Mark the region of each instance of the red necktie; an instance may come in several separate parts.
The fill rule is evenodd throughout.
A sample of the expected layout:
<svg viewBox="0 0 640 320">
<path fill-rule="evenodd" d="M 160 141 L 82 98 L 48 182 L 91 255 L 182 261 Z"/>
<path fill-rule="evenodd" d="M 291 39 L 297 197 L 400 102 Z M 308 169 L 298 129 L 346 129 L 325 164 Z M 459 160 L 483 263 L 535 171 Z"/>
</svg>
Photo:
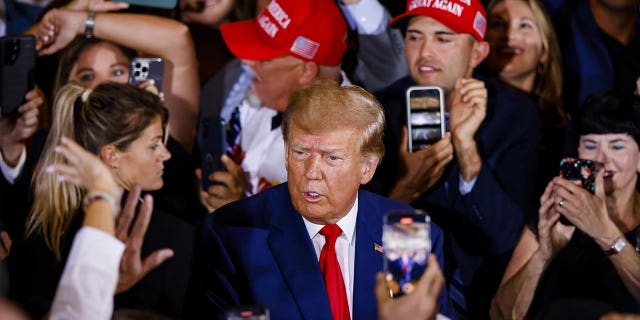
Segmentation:
<svg viewBox="0 0 640 320">
<path fill-rule="evenodd" d="M 330 224 L 323 227 L 320 232 L 325 238 L 325 243 L 320 254 L 319 265 L 324 277 L 330 303 L 334 320 L 350 320 L 350 315 L 347 296 L 344 282 L 339 263 L 338 262 L 335 247 L 336 240 L 342 233 L 340 227 L 334 224 Z"/>
</svg>

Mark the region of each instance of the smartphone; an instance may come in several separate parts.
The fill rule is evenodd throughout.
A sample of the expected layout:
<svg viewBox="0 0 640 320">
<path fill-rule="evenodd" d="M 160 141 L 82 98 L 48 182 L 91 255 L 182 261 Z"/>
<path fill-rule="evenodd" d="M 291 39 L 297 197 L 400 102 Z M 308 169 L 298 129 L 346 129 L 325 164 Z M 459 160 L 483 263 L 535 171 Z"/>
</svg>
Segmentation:
<svg viewBox="0 0 640 320">
<path fill-rule="evenodd" d="M 595 193 L 595 163 L 591 160 L 571 158 L 569 157 L 561 160 L 560 165 L 560 172 L 562 177 L 568 180 L 576 181 L 583 188 L 593 194 Z"/>
<path fill-rule="evenodd" d="M 446 131 L 444 100 L 443 90 L 439 87 L 433 86 L 412 86 L 407 89 L 406 94 L 407 121 L 408 135 L 408 152 L 414 152 L 423 149 L 443 138 Z"/>
<path fill-rule="evenodd" d="M 560 173 L 563 178 L 573 181 L 594 195 L 595 192 L 595 164 L 592 160 L 580 159 L 568 157 L 561 160 L 560 163 Z M 565 225 L 572 226 L 573 224 L 565 217 L 561 215 L 559 222 Z"/>
<path fill-rule="evenodd" d="M 162 59 L 157 57 L 137 57 L 131 60 L 129 78 L 129 83 L 133 85 L 137 85 L 149 80 L 154 80 L 154 85 L 145 87 L 145 89 L 157 95 L 162 91 L 164 64 Z"/>
<path fill-rule="evenodd" d="M 177 4 L 177 0 L 114 0 L 112 1 L 119 2 L 125 2 L 134 5 L 159 8 L 167 9 L 171 9 L 175 8 Z"/>
<path fill-rule="evenodd" d="M 257 305 L 239 306 L 228 310 L 225 312 L 226 320 L 269 320 L 270 318 L 268 308 L 263 305 L 259 304 Z"/>
<path fill-rule="evenodd" d="M 35 36 L 8 36 L 0 38 L 0 59 L 2 62 L 0 65 L 0 104 L 3 116 L 12 116 L 18 114 L 18 108 L 26 102 L 25 96 L 34 86 L 34 78 L 36 57 L 35 40 Z"/>
<path fill-rule="evenodd" d="M 430 230 L 430 216 L 419 210 L 409 211 L 392 211 L 384 215 L 383 228 L 383 234 L 382 238 L 385 258 L 384 263 L 385 277 L 388 288 L 392 297 L 398 297 L 409 293 L 414 290 L 415 286 L 424 272 L 427 266 L 428 257 L 431 251 Z"/>
<path fill-rule="evenodd" d="M 217 183 L 208 179 L 209 175 L 216 171 L 226 171 L 226 167 L 219 158 L 227 152 L 227 143 L 226 136 L 227 126 L 225 120 L 218 116 L 204 118 L 200 123 L 201 127 L 199 131 L 201 135 L 202 146 L 201 155 L 201 179 L 202 189 L 206 190 L 212 185 Z"/>
</svg>

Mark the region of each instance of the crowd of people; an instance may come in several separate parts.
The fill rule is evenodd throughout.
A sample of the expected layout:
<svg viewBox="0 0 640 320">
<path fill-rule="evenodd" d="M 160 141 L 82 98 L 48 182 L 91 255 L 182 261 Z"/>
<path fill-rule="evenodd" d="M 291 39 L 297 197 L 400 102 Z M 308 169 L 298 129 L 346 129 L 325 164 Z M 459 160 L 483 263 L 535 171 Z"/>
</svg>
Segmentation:
<svg viewBox="0 0 640 320">
<path fill-rule="evenodd" d="M 38 55 L 34 88 L 27 92 L 16 114 L 0 115 L 0 319 L 225 319 L 240 306 L 261 306 L 275 319 L 640 319 L 640 46 L 640 0 L 408 0 L 401 3 L 383 0 L 178 0 L 174 10 L 135 6 L 108 0 L 53 0 L 43 7 L 39 1 L 4 1 L 0 33 L 34 36 Z M 392 298 L 384 263 L 383 220 L 389 211 L 417 209 L 430 215 L 428 267 L 419 279 L 411 279 L 406 295 Z M 416 151 L 408 149 L 408 89 L 419 85 L 440 87 L 446 130 L 437 141 Z M 593 162 L 594 192 L 560 174 L 560 160 L 567 157 Z M 162 82 L 150 80 L 132 84 L 132 62 L 139 57 L 157 57 L 163 64 Z"/>
</svg>

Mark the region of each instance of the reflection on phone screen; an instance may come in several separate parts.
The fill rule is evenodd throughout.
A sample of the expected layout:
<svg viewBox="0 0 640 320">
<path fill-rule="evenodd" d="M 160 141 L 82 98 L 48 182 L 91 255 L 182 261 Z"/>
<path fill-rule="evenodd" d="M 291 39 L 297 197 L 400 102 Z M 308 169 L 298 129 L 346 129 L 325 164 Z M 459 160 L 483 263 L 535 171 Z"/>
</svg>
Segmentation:
<svg viewBox="0 0 640 320">
<path fill-rule="evenodd" d="M 383 243 L 385 258 L 386 281 L 391 293 L 393 297 L 399 296 L 410 293 L 414 288 L 417 282 L 426 269 L 428 257 L 431 250 L 431 244 L 429 235 L 430 229 L 430 220 L 427 214 L 408 212 L 394 212 L 385 216 L 385 222 L 383 228 Z"/>
<path fill-rule="evenodd" d="M 444 134 L 444 120 L 442 98 L 442 92 L 440 88 L 436 87 L 410 87 L 407 92 L 408 110 L 408 125 L 410 141 L 409 142 L 409 151 L 413 152 L 425 148 L 441 139 Z"/>
</svg>

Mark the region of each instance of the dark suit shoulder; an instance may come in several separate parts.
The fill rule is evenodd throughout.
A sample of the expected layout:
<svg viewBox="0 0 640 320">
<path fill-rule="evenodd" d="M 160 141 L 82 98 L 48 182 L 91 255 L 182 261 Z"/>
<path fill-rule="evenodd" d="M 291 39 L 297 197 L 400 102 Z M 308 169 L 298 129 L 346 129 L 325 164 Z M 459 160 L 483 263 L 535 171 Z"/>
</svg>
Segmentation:
<svg viewBox="0 0 640 320">
<path fill-rule="evenodd" d="M 271 214 L 275 208 L 287 206 L 292 206 L 287 183 L 282 184 L 269 188 L 251 197 L 230 203 L 220 208 L 206 218 L 205 224 L 210 225 L 210 224 L 223 225 L 233 227 L 267 228 L 270 223 Z"/>
</svg>

